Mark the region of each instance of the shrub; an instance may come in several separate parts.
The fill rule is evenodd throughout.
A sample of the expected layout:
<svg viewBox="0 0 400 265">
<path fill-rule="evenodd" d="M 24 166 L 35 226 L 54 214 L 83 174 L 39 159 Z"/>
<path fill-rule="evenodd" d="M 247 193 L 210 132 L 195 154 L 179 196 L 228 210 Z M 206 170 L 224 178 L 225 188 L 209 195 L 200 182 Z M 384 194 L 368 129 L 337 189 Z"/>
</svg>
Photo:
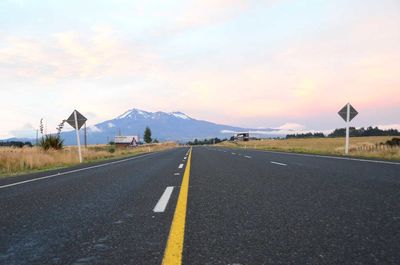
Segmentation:
<svg viewBox="0 0 400 265">
<path fill-rule="evenodd" d="M 64 140 L 63 140 L 58 136 L 50 135 L 46 135 L 45 137 L 40 140 L 39 145 L 43 150 L 47 150 L 51 149 L 60 150 L 63 148 L 64 144 L 63 145 Z"/>
<path fill-rule="evenodd" d="M 109 146 L 107 149 L 108 152 L 110 153 L 114 153 L 116 150 L 115 146 Z"/>
<path fill-rule="evenodd" d="M 390 140 L 386 141 L 386 145 L 393 146 L 400 146 L 400 138 L 393 138 Z"/>
</svg>

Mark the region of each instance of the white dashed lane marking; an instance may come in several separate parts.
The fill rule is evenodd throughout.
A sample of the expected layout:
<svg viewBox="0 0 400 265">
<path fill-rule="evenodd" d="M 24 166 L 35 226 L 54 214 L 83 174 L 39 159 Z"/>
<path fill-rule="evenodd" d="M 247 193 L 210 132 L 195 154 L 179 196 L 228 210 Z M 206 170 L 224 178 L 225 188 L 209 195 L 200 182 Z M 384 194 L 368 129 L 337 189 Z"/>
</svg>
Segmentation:
<svg viewBox="0 0 400 265">
<path fill-rule="evenodd" d="M 274 164 L 282 166 L 287 166 L 287 164 L 277 162 L 273 161 L 269 161 L 273 164 Z"/>
<path fill-rule="evenodd" d="M 174 187 L 170 186 L 171 187 L 167 187 L 156 205 L 153 210 L 153 212 L 159 213 L 160 212 L 164 212 L 171 196 Z"/>
</svg>

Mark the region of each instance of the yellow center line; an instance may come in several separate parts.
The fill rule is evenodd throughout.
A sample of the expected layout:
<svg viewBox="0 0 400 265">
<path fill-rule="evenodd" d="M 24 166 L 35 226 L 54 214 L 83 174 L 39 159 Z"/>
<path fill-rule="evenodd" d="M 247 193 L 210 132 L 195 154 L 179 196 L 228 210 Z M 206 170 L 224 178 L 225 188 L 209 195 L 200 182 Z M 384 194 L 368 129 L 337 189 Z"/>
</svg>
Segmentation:
<svg viewBox="0 0 400 265">
<path fill-rule="evenodd" d="M 165 251 L 162 263 L 164 265 L 178 265 L 182 263 L 182 258 L 184 239 L 187 204 L 188 193 L 190 173 L 191 161 L 192 148 L 191 147 L 189 154 L 182 182 L 178 199 L 173 219 L 171 226 Z"/>
</svg>

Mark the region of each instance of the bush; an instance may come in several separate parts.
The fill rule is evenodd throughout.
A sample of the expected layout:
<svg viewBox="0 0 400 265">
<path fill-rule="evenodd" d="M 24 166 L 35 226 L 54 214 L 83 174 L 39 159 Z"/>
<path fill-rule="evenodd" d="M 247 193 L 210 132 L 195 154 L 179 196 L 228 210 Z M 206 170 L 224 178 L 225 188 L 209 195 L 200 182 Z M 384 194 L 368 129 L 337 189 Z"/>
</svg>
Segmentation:
<svg viewBox="0 0 400 265">
<path fill-rule="evenodd" d="M 386 144 L 386 145 L 393 146 L 400 146 L 400 138 L 392 138 L 392 139 L 387 141 Z"/>
<path fill-rule="evenodd" d="M 107 149 L 108 152 L 110 153 L 114 153 L 116 150 L 115 146 L 109 146 Z"/>
<path fill-rule="evenodd" d="M 58 136 L 50 135 L 46 135 L 45 137 L 40 140 L 39 145 L 43 150 L 47 150 L 51 149 L 60 150 L 63 148 L 64 144 L 63 145 L 64 140 L 63 140 Z"/>
</svg>

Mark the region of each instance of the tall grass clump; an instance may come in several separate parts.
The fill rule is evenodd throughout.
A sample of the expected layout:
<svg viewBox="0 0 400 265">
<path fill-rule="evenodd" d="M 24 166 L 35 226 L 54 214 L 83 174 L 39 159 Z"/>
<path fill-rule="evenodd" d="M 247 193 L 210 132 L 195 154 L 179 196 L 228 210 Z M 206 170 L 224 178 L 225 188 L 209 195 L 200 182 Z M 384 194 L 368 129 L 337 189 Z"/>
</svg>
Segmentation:
<svg viewBox="0 0 400 265">
<path fill-rule="evenodd" d="M 64 140 L 63 140 L 57 135 L 58 136 L 51 135 L 47 135 L 41 139 L 39 143 L 39 145 L 42 149 L 46 151 L 50 149 L 59 150 L 60 150 L 63 148 L 64 144 L 63 145 Z"/>
<path fill-rule="evenodd" d="M 46 144 L 44 149 L 41 145 L 37 147 L 25 147 L 21 148 L 11 147 L 0 147 L 0 175 L 14 175 L 18 173 L 29 172 L 35 170 L 41 170 L 74 165 L 79 163 L 77 147 L 75 146 L 65 146 L 57 140 L 54 140 L 54 135 L 52 140 L 44 141 Z M 82 153 L 84 162 L 89 162 L 134 155 L 143 153 L 160 151 L 175 148 L 178 144 L 172 142 L 166 143 L 144 145 L 134 148 L 116 148 L 115 146 L 105 145 L 94 145 L 82 149 Z"/>
</svg>

